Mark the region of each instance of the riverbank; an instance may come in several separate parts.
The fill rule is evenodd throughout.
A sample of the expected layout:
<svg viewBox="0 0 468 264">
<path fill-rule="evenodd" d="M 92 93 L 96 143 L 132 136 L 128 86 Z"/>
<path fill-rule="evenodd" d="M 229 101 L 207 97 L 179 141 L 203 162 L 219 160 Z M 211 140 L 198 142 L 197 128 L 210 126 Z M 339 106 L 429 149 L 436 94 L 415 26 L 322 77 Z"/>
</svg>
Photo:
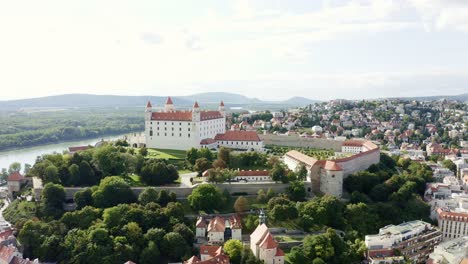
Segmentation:
<svg viewBox="0 0 468 264">
<path fill-rule="evenodd" d="M 103 139 L 107 141 L 110 141 L 118 139 L 133 132 L 129 132 L 127 133 L 119 134 L 115 134 L 105 135 L 97 137 L 84 139 L 80 139 L 69 141 L 62 141 L 58 143 L 40 145 L 24 148 L 18 148 L 4 151 L 0 151 L 0 168 L 8 168 L 11 163 L 16 162 L 20 162 L 24 168 L 24 164 L 28 164 L 33 165 L 37 157 L 46 154 L 50 154 L 54 152 L 61 153 L 69 148 L 67 147 L 73 146 L 94 145 Z"/>
</svg>

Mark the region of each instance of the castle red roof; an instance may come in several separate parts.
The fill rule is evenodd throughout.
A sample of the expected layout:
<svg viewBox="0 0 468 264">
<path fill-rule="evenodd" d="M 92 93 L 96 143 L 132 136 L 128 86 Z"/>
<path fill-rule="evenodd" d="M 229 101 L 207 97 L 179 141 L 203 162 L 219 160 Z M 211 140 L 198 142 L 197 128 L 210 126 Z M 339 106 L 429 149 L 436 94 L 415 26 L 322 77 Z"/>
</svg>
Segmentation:
<svg viewBox="0 0 468 264">
<path fill-rule="evenodd" d="M 343 170 L 341 166 L 336 162 L 328 160 L 326 160 L 322 166 L 325 170 L 332 171 L 341 171 Z"/>
<path fill-rule="evenodd" d="M 170 105 L 174 103 L 173 102 L 170 96 L 167 98 L 166 104 Z"/>
<path fill-rule="evenodd" d="M 276 255 L 274 256 L 285 256 L 285 254 L 282 249 L 278 247 L 276 251 Z"/>
<path fill-rule="evenodd" d="M 13 173 L 9 175 L 7 180 L 10 181 L 20 181 L 24 180 L 23 174 L 22 176 L 19 172 L 13 172 Z"/>
<path fill-rule="evenodd" d="M 216 140 L 209 138 L 205 139 L 204 139 L 200 141 L 200 144 L 203 145 L 208 145 L 216 143 Z"/>
<path fill-rule="evenodd" d="M 220 106 L 225 106 L 223 101 L 221 101 L 220 104 Z"/>
<path fill-rule="evenodd" d="M 146 108 L 147 106 L 147 108 L 151 108 L 152 106 L 150 101 L 148 101 L 147 104 Z"/>
<path fill-rule="evenodd" d="M 199 108 L 198 102 L 196 100 L 193 107 L 194 108 Z"/>
<path fill-rule="evenodd" d="M 192 112 L 188 111 L 175 111 L 173 112 L 156 112 L 152 113 L 152 120 L 157 120 L 176 121 L 192 121 Z"/>
<path fill-rule="evenodd" d="M 75 147 L 69 147 L 69 152 L 71 153 L 75 153 L 75 152 L 87 150 L 90 147 L 88 146 L 77 146 Z"/>
<path fill-rule="evenodd" d="M 201 121 L 208 120 L 223 118 L 223 115 L 218 111 L 204 111 L 200 112 L 200 119 Z"/>
<path fill-rule="evenodd" d="M 255 131 L 227 131 L 223 134 L 218 134 L 215 136 L 215 140 L 220 141 L 261 141 L 258 135 Z"/>
</svg>

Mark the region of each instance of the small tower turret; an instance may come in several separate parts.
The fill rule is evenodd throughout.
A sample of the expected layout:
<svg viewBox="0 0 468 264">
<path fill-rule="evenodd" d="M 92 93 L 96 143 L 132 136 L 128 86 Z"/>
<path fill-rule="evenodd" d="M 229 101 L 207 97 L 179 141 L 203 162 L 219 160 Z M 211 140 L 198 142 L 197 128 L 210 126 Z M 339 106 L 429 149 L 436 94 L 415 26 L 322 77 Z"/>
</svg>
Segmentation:
<svg viewBox="0 0 468 264">
<path fill-rule="evenodd" d="M 149 121 L 151 120 L 152 110 L 152 105 L 150 101 L 148 101 L 145 109 L 145 121 Z"/>
<path fill-rule="evenodd" d="M 223 115 L 224 117 L 225 115 L 225 106 L 223 101 L 221 101 L 218 109 L 220 113 L 221 112 Z"/>
<path fill-rule="evenodd" d="M 195 122 L 199 122 L 200 120 L 200 109 L 198 103 L 199 102 L 195 102 L 192 109 L 192 121 Z"/>
<path fill-rule="evenodd" d="M 171 112 L 175 110 L 173 102 L 170 96 L 169 96 L 166 101 L 165 106 L 165 111 L 167 112 Z"/>
</svg>

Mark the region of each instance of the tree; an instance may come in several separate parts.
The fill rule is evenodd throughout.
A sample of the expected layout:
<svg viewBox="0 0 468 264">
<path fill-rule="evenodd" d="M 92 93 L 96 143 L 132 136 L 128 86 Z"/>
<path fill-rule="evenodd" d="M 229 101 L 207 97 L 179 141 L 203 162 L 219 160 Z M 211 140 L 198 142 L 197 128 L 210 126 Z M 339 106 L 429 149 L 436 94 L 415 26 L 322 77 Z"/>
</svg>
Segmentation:
<svg viewBox="0 0 468 264">
<path fill-rule="evenodd" d="M 200 210 L 209 211 L 221 209 L 224 204 L 224 200 L 221 193 L 220 189 L 210 184 L 203 184 L 196 187 L 188 197 L 188 200 L 191 207 L 196 210 Z"/>
<path fill-rule="evenodd" d="M 144 157 L 146 157 L 148 154 L 148 149 L 146 147 L 142 147 L 139 151 L 140 154 Z"/>
<path fill-rule="evenodd" d="M 79 172 L 81 184 L 83 184 L 89 186 L 97 184 L 98 180 L 99 180 L 95 173 L 88 162 L 84 160 L 80 162 L 79 167 Z"/>
<path fill-rule="evenodd" d="M 310 261 L 304 254 L 303 248 L 299 246 L 294 246 L 293 248 L 292 246 L 290 253 L 289 252 L 289 257 L 290 263 L 309 263 Z"/>
<path fill-rule="evenodd" d="M 257 193 L 257 199 L 256 197 L 257 202 L 261 203 L 265 203 L 268 202 L 268 199 L 266 194 L 264 190 L 263 189 L 259 189 Z"/>
<path fill-rule="evenodd" d="M 157 203 L 158 201 L 158 195 L 159 195 L 158 191 L 154 188 L 145 188 L 140 194 L 138 198 L 138 202 L 139 200 L 140 204 L 145 205 L 151 202 L 153 202 Z"/>
<path fill-rule="evenodd" d="M 213 154 L 210 149 L 207 148 L 203 148 L 199 150 L 199 157 L 204 158 L 205 158 L 210 161 L 213 161 Z"/>
<path fill-rule="evenodd" d="M 231 239 L 227 241 L 226 241 L 223 247 L 224 252 L 229 256 L 231 262 L 234 264 L 240 263 L 242 255 L 243 247 L 242 242 L 238 240 Z"/>
<path fill-rule="evenodd" d="M 151 241 L 149 241 L 147 247 L 143 249 L 143 250 L 140 257 L 140 263 L 143 264 L 150 264 L 154 263 L 154 261 L 160 258 L 160 252 L 158 246 L 155 242 Z"/>
<path fill-rule="evenodd" d="M 173 226 L 173 232 L 180 234 L 185 240 L 189 245 L 192 244 L 195 237 L 194 233 L 189 227 L 182 223 L 178 223 Z"/>
<path fill-rule="evenodd" d="M 58 176 L 58 170 L 56 166 L 52 165 L 50 165 L 45 169 L 44 180 L 47 183 L 59 183 L 60 181 L 59 177 Z"/>
<path fill-rule="evenodd" d="M 14 162 L 10 164 L 8 171 L 9 174 L 11 174 L 15 172 L 20 172 L 21 170 L 21 163 L 17 162 Z"/>
<path fill-rule="evenodd" d="M 47 183 L 44 187 L 42 194 L 42 203 L 44 214 L 51 217 L 55 218 L 61 215 L 63 211 L 63 204 L 65 200 L 65 190 L 61 185 L 52 183 Z"/>
<path fill-rule="evenodd" d="M 186 154 L 186 158 L 187 162 L 193 166 L 198 158 L 200 158 L 199 152 L 197 148 L 192 148 L 188 150 L 187 150 Z"/>
<path fill-rule="evenodd" d="M 362 235 L 374 233 L 378 230 L 376 224 L 378 222 L 378 218 L 376 214 L 372 213 L 370 207 L 363 203 L 359 203 L 357 204 L 350 204 L 346 205 L 346 209 L 344 215 L 347 222 L 351 229 L 355 230 Z"/>
<path fill-rule="evenodd" d="M 78 210 L 85 207 L 86 206 L 93 205 L 93 200 L 92 193 L 91 189 L 87 188 L 87 189 L 80 191 L 76 192 L 74 196 L 74 200 L 77 206 L 77 208 Z"/>
<path fill-rule="evenodd" d="M 267 190 L 267 199 L 269 200 L 276 196 L 275 192 L 270 188 Z"/>
<path fill-rule="evenodd" d="M 275 164 L 273 168 L 270 171 L 270 176 L 272 180 L 276 182 L 280 181 L 284 178 L 285 174 L 285 169 L 282 165 L 278 164 Z"/>
<path fill-rule="evenodd" d="M 161 246 L 161 253 L 169 257 L 171 260 L 178 261 L 189 254 L 189 247 L 183 237 L 179 234 L 174 232 L 170 232 L 165 235 L 163 239 L 163 242 Z"/>
<path fill-rule="evenodd" d="M 301 163 L 296 169 L 296 174 L 298 178 L 298 180 L 304 181 L 304 179 L 305 181 L 308 173 L 308 171 L 306 167 L 305 164 Z"/>
<path fill-rule="evenodd" d="M 294 181 L 292 182 L 291 182 L 287 189 L 287 194 L 290 200 L 297 201 L 301 201 L 305 200 L 306 194 L 304 183 L 300 181 Z"/>
<path fill-rule="evenodd" d="M 457 167 L 455 163 L 451 160 L 449 159 L 447 159 L 443 161 L 442 164 L 444 167 L 450 170 L 456 175 L 457 173 Z"/>
<path fill-rule="evenodd" d="M 247 210 L 248 208 L 248 203 L 247 199 L 243 196 L 239 196 L 236 200 L 234 204 L 234 210 L 239 214 Z"/>
<path fill-rule="evenodd" d="M 206 158 L 201 158 L 197 159 L 194 166 L 194 170 L 198 172 L 198 175 L 199 177 L 202 176 L 202 173 L 207 170 L 211 168 L 212 166 L 211 162 Z"/>
<path fill-rule="evenodd" d="M 128 184 L 121 178 L 116 176 L 107 177 L 102 180 L 97 189 L 92 195 L 95 206 L 101 208 L 105 208 L 109 207 L 123 203 L 131 203 L 137 200 L 135 195 Z"/>
<path fill-rule="evenodd" d="M 104 176 L 117 175 L 122 175 L 126 173 L 125 161 L 123 157 L 122 153 L 119 152 L 117 148 L 111 145 L 106 145 L 96 149 L 93 154 L 93 159 Z"/>
<path fill-rule="evenodd" d="M 79 170 L 79 166 L 75 164 L 72 164 L 68 169 L 68 170 L 70 174 L 69 184 L 73 186 L 75 186 L 79 185 L 81 181 L 80 178 Z"/>
<path fill-rule="evenodd" d="M 218 168 L 222 169 L 226 168 L 226 164 L 223 160 L 219 159 L 216 159 L 213 163 L 213 165 L 212 163 L 213 168 L 217 169 Z"/>
<path fill-rule="evenodd" d="M 229 167 L 230 163 L 230 150 L 226 148 L 222 147 L 221 147 L 218 152 L 217 158 L 220 160 L 224 161 L 224 164 L 226 164 L 226 167 Z"/>
<path fill-rule="evenodd" d="M 156 160 L 148 160 L 142 168 L 140 175 L 143 182 L 147 184 L 152 186 L 156 186 L 171 183 L 178 179 L 179 175 L 177 170 L 172 164 L 168 165 L 162 161 Z"/>
</svg>

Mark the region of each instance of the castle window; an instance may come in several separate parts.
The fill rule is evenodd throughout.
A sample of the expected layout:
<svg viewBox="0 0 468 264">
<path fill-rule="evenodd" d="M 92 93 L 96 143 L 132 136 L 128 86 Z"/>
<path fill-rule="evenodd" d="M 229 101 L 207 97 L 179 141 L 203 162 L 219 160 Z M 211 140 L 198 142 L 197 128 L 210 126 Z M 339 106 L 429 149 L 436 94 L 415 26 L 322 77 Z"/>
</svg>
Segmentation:
<svg viewBox="0 0 468 264">
<path fill-rule="evenodd" d="M 164 136 L 167 136 L 167 133 L 164 133 Z"/>
<path fill-rule="evenodd" d="M 157 123 L 159 126 L 159 121 Z"/>
<path fill-rule="evenodd" d="M 190 137 L 190 134 L 188 134 L 188 137 Z"/>
<path fill-rule="evenodd" d="M 164 121 L 164 125 L 167 125 L 166 121 L 165 123 Z"/>
<path fill-rule="evenodd" d="M 174 133 L 172 133 L 172 136 L 174 136 Z"/>
<path fill-rule="evenodd" d="M 174 128 L 172 126 L 172 131 L 174 131 Z"/>
<path fill-rule="evenodd" d="M 153 131 L 151 129 L 150 133 L 150 136 L 153 136 Z"/>
<path fill-rule="evenodd" d="M 179 137 L 182 137 L 182 133 L 179 133 Z"/>
<path fill-rule="evenodd" d="M 159 136 L 159 132 L 158 131 L 157 136 Z"/>
<path fill-rule="evenodd" d="M 172 125 L 174 125 L 174 122 L 172 122 Z"/>
<path fill-rule="evenodd" d="M 182 131 L 182 128 L 179 128 L 179 131 Z"/>
<path fill-rule="evenodd" d="M 190 123 L 187 124 L 190 125 Z"/>
<path fill-rule="evenodd" d="M 332 175 L 332 178 L 336 177 L 334 176 L 336 175 Z"/>
<path fill-rule="evenodd" d="M 165 126 L 164 130 L 166 131 L 167 129 Z"/>
<path fill-rule="evenodd" d="M 159 127 L 157 127 L 157 130 L 159 130 Z"/>
<path fill-rule="evenodd" d="M 190 128 L 188 128 L 188 131 L 190 131 Z"/>
</svg>

